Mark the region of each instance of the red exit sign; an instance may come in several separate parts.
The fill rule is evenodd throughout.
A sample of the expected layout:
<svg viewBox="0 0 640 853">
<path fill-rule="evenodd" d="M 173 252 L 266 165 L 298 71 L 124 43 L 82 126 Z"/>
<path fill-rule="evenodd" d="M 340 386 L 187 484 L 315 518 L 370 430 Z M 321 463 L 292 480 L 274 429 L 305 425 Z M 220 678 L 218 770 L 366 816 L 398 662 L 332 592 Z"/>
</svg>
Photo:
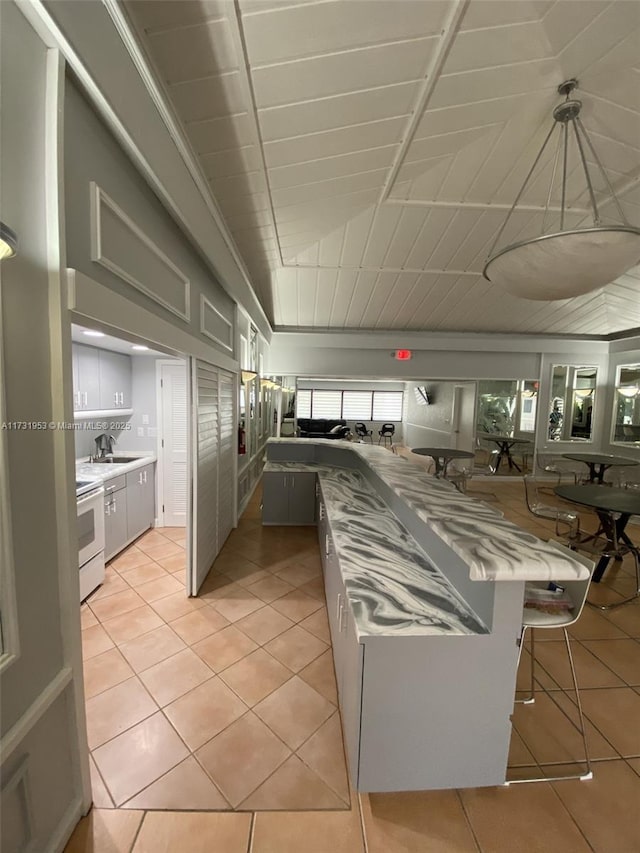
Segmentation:
<svg viewBox="0 0 640 853">
<path fill-rule="evenodd" d="M 412 351 L 407 349 L 399 349 L 394 352 L 394 356 L 396 360 L 405 361 L 412 359 Z"/>
</svg>

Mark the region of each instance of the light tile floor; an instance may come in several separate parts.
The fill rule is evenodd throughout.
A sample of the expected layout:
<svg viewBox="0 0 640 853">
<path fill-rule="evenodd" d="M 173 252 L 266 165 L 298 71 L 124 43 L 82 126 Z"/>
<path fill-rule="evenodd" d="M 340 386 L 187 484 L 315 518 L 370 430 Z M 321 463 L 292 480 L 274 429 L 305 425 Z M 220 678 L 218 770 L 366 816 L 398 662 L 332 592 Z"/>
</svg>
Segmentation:
<svg viewBox="0 0 640 853">
<path fill-rule="evenodd" d="M 638 852 L 640 843 L 640 600 L 606 613 L 588 607 L 570 630 L 594 765 L 594 779 L 493 788 L 385 794 L 355 795 L 347 786 L 315 529 L 261 529 L 257 493 L 209 575 L 199 600 L 184 596 L 184 556 L 174 550 L 183 544 L 184 531 L 165 529 L 150 532 L 111 564 L 106 585 L 82 609 L 88 720 L 95 808 L 78 826 L 66 849 L 71 853 L 142 853 L 148 851 L 238 853 L 506 853 Z M 540 763 L 556 762 L 558 776 L 577 766 L 582 743 L 573 725 L 575 706 L 559 632 L 540 632 L 536 646 L 536 682 L 547 690 L 532 706 L 515 705 L 510 761 L 513 775 L 537 772 Z M 490 501 L 513 522 L 543 538 L 553 537 L 552 525 L 527 513 L 522 481 L 475 478 L 468 485 L 475 498 L 493 492 Z M 633 590 L 632 566 L 629 559 L 609 570 L 589 595 L 600 602 L 616 601 Z M 529 655 L 524 651 L 518 687 L 526 687 Z M 589 529 L 594 517 L 581 512 L 583 529 Z"/>
</svg>

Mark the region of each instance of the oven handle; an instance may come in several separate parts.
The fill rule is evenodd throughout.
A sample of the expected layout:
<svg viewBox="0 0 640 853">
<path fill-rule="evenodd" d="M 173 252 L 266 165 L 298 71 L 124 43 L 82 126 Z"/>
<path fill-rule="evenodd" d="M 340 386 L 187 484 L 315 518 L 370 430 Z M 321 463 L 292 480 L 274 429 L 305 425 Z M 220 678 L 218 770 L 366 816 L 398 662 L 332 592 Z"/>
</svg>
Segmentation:
<svg viewBox="0 0 640 853">
<path fill-rule="evenodd" d="M 78 508 L 82 506 L 86 503 L 95 498 L 101 495 L 104 495 L 104 489 L 102 486 L 84 495 L 77 499 L 77 504 Z"/>
</svg>

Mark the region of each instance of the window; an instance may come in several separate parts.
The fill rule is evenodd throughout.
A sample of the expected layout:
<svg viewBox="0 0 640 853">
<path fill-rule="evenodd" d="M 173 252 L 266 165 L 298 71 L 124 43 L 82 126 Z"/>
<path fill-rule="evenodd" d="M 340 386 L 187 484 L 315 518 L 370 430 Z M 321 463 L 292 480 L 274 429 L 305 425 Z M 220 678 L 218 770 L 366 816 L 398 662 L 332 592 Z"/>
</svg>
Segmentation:
<svg viewBox="0 0 640 853">
<path fill-rule="evenodd" d="M 368 391 L 343 391 L 342 413 L 342 417 L 347 420 L 355 420 L 362 421 L 371 419 L 372 409 L 372 392 Z"/>
<path fill-rule="evenodd" d="M 373 391 L 373 411 L 372 420 L 379 421 L 401 421 L 402 417 L 402 402 L 403 396 L 402 392 L 385 392 Z"/>
<path fill-rule="evenodd" d="M 298 390 L 296 402 L 296 417 L 311 418 L 311 396 L 312 392 L 309 390 Z"/>
<path fill-rule="evenodd" d="M 298 390 L 296 413 L 298 418 L 318 418 L 390 422 L 402 420 L 403 391 L 362 391 L 314 389 Z"/>
</svg>

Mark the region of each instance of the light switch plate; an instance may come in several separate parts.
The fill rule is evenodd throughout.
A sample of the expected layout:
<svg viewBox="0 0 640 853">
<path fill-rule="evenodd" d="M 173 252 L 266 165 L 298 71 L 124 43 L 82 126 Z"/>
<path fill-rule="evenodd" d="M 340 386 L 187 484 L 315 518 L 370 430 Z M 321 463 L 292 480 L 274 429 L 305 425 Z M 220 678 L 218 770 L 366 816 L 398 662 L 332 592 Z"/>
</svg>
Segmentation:
<svg viewBox="0 0 640 853">
<path fill-rule="evenodd" d="M 142 424 L 144 425 L 148 425 L 149 423 L 149 415 L 147 414 L 143 414 L 142 417 Z"/>
<path fill-rule="evenodd" d="M 157 428 L 153 427 L 148 427 L 147 432 L 148 437 L 155 438 L 157 437 Z"/>
<path fill-rule="evenodd" d="M 144 437 L 144 428 L 142 427 L 138 427 L 137 430 L 137 436 L 140 437 Z"/>
</svg>

